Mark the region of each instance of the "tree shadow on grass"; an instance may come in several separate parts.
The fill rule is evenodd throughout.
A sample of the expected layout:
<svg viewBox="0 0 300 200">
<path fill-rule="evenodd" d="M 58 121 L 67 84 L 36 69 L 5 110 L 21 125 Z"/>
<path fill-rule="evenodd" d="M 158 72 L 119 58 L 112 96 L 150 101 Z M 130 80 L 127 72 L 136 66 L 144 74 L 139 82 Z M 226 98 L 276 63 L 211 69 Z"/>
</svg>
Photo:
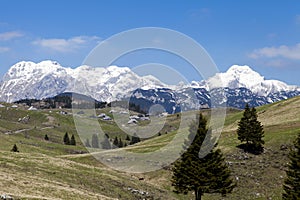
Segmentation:
<svg viewBox="0 0 300 200">
<path fill-rule="evenodd" d="M 256 146 L 253 144 L 246 144 L 245 143 L 235 146 L 240 149 L 244 150 L 244 152 L 250 153 L 255 155 L 259 155 L 259 154 L 263 153 L 264 149 L 262 146 Z"/>
</svg>

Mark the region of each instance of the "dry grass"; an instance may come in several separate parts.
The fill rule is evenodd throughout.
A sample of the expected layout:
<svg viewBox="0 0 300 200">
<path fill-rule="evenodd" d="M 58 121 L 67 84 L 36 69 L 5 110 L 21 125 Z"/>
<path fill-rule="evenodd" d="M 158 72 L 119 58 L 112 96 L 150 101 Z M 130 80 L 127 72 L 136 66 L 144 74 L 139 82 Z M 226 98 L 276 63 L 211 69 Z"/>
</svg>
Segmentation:
<svg viewBox="0 0 300 200">
<path fill-rule="evenodd" d="M 62 145 L 62 138 L 65 132 L 72 134 L 76 132 L 72 116 L 57 114 L 58 110 L 53 111 L 30 112 L 19 109 L 13 110 L 7 115 L 7 111 L 0 109 L 0 179 L 0 194 L 10 194 L 20 199 L 139 199 L 144 197 L 133 193 L 127 189 L 132 188 L 149 192 L 152 199 L 193 199 L 192 193 L 187 196 L 174 194 L 170 183 L 171 173 L 170 168 L 142 174 L 133 174 L 118 172 L 107 167 L 94 158 L 92 154 L 98 155 L 97 151 L 90 155 L 82 145 L 78 136 L 76 138 L 78 145 L 75 147 Z M 256 156 L 245 153 L 236 147 L 239 143 L 236 134 L 237 124 L 243 113 L 235 110 L 228 113 L 223 132 L 219 141 L 219 148 L 221 148 L 232 171 L 233 178 L 238 180 L 238 185 L 231 195 L 223 199 L 281 199 L 282 185 L 285 175 L 284 170 L 288 161 L 287 157 L 288 149 L 280 150 L 282 145 L 289 146 L 300 129 L 300 96 L 287 100 L 258 108 L 259 120 L 264 124 L 265 132 L 266 150 L 264 154 Z M 169 117 L 161 136 L 127 147 L 128 151 L 139 153 L 153 152 L 166 145 L 174 138 L 180 119 L 175 115 Z M 120 130 L 112 123 L 101 122 L 108 133 L 118 135 Z M 26 124 L 17 122 L 17 118 L 25 116 L 29 113 L 32 120 Z M 21 152 L 17 153 L 10 152 L 11 146 L 16 143 Z M 204 195 L 203 199 L 221 199 L 220 195 Z M 11 135 L 4 135 L 8 131 L 15 131 L 28 128 L 28 131 L 16 133 Z M 51 138 L 48 143 L 43 138 L 46 133 Z M 110 151 L 117 155 L 119 149 Z M 190 122 L 185 120 L 186 125 Z M 50 129 L 45 128 L 54 126 Z M 81 150 L 82 154 L 78 154 Z"/>
</svg>

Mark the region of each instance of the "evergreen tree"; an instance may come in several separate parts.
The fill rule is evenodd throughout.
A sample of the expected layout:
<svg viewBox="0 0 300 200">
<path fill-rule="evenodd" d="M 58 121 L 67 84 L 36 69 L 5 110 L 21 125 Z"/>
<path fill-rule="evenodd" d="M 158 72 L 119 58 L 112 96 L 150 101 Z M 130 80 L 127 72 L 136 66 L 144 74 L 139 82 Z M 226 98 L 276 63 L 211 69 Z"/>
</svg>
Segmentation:
<svg viewBox="0 0 300 200">
<path fill-rule="evenodd" d="M 85 147 L 86 147 L 90 148 L 91 146 L 89 139 L 87 138 L 85 142 Z"/>
<path fill-rule="evenodd" d="M 130 137 L 127 135 L 125 140 L 130 141 Z"/>
<path fill-rule="evenodd" d="M 13 152 L 19 152 L 18 148 L 16 144 L 14 144 L 13 148 L 10 150 Z"/>
<path fill-rule="evenodd" d="M 76 143 L 75 136 L 72 134 L 70 142 L 70 145 L 72 145 L 76 146 Z"/>
<path fill-rule="evenodd" d="M 104 134 L 104 138 L 102 142 L 101 143 L 102 149 L 111 149 L 112 147 L 111 142 L 110 144 L 109 138 L 105 135 Z"/>
<path fill-rule="evenodd" d="M 117 137 L 115 137 L 113 143 L 114 147 L 113 145 L 113 148 L 117 148 L 119 145 L 119 141 Z"/>
<path fill-rule="evenodd" d="M 241 119 L 238 123 L 238 128 L 237 132 L 238 136 L 238 139 L 242 142 L 246 141 L 247 145 L 249 142 L 249 140 L 247 136 L 251 135 L 250 134 L 251 129 L 250 124 L 251 113 L 250 108 L 248 104 L 247 103 L 244 110 L 243 117 Z"/>
<path fill-rule="evenodd" d="M 290 160 L 288 167 L 288 170 L 286 171 L 287 177 L 284 182 L 283 188 L 284 190 L 282 197 L 283 200 L 296 200 L 300 199 L 300 135 L 299 133 L 294 143 L 294 148 L 290 150 L 289 156 Z"/>
<path fill-rule="evenodd" d="M 66 132 L 64 136 L 63 141 L 65 145 L 70 145 L 70 139 L 68 133 Z"/>
<path fill-rule="evenodd" d="M 263 147 L 264 141 L 263 139 L 264 135 L 263 125 L 260 124 L 262 123 L 258 121 L 257 116 L 256 110 L 254 107 L 250 109 L 249 105 L 247 103 L 242 117 L 238 124 L 238 131 L 237 129 L 238 139 L 242 142 L 246 142 L 245 149 L 245 150 L 254 152 L 255 153 L 259 153 L 263 151 Z"/>
<path fill-rule="evenodd" d="M 136 133 L 134 133 L 134 136 L 133 134 L 132 138 L 130 142 L 130 145 L 140 142 L 140 138 L 138 137 Z"/>
<path fill-rule="evenodd" d="M 211 150 L 207 155 L 202 158 L 199 158 L 199 153 L 204 140 L 208 131 L 206 127 L 207 120 L 200 114 L 198 118 L 199 121 L 198 126 L 195 122 L 191 124 L 189 131 L 190 133 L 188 139 L 185 143 L 183 148 L 187 151 L 182 154 L 180 159 L 176 161 L 173 169 L 172 184 L 175 188 L 175 192 L 187 194 L 190 191 L 194 191 L 196 200 L 201 200 L 202 195 L 205 193 L 220 193 L 224 196 L 232 191 L 235 186 L 230 178 L 230 172 L 228 167 L 224 161 L 223 155 L 219 149 L 215 151 Z"/>
<path fill-rule="evenodd" d="M 255 108 L 253 107 L 251 110 L 251 118 L 250 122 L 252 129 L 252 131 L 250 135 L 250 141 L 252 142 L 254 149 L 260 152 L 263 150 L 263 146 L 265 142 L 264 141 L 263 139 L 264 135 L 263 125 L 259 122 L 257 118 L 258 118 L 257 113 Z"/>
<path fill-rule="evenodd" d="M 44 139 L 47 141 L 49 141 L 49 138 L 47 134 L 45 134 Z"/>
<path fill-rule="evenodd" d="M 119 138 L 118 147 L 121 148 L 124 146 L 123 142 L 121 138 Z"/>
<path fill-rule="evenodd" d="M 92 146 L 92 148 L 99 148 L 99 140 L 97 134 L 93 134 L 92 137 L 92 142 L 91 140 Z"/>
</svg>

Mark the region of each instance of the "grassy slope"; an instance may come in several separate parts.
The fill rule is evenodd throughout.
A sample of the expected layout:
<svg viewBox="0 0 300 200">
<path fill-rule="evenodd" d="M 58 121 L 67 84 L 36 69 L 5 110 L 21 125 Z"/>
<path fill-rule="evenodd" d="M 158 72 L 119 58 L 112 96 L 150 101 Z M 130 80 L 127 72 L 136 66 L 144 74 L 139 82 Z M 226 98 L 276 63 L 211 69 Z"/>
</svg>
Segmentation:
<svg viewBox="0 0 300 200">
<path fill-rule="evenodd" d="M 170 185 L 171 172 L 167 169 L 157 171 L 144 174 L 129 174 L 114 171 L 102 165 L 89 154 L 73 154 L 79 152 L 83 153 L 87 151 L 80 143 L 80 141 L 76 134 L 77 147 L 61 145 L 61 141 L 65 132 L 75 134 L 76 130 L 71 116 L 59 115 L 56 110 L 51 113 L 47 111 L 27 111 L 20 108 L 14 109 L 0 108 L 0 176 L 2 180 L 0 184 L 0 194 L 6 193 L 24 199 L 139 199 L 141 196 L 132 193 L 128 187 L 148 192 L 152 199 L 185 199 L 189 197 L 174 194 Z M 232 174 L 238 185 L 232 194 L 225 199 L 280 199 L 281 187 L 285 175 L 284 170 L 288 161 L 287 156 L 288 150 L 281 150 L 282 145 L 289 146 L 300 129 L 300 97 L 257 108 L 259 117 L 265 128 L 266 151 L 262 155 L 256 156 L 246 153 L 235 147 L 239 144 L 235 131 L 242 112 L 236 111 L 230 111 L 227 116 L 223 132 L 218 145 L 223 151 L 232 170 Z M 179 120 L 176 116 L 170 116 L 161 136 L 142 142 L 131 148 L 134 152 L 144 152 L 155 151 L 169 142 L 175 135 L 174 127 L 177 127 Z M 118 135 L 119 129 L 109 122 L 102 122 L 106 131 L 114 136 Z M 19 123 L 18 119 L 27 115 L 31 117 L 28 123 Z M 11 153 L 10 150 L 15 142 L 18 146 L 21 153 Z M 203 199 L 220 199 L 220 195 L 205 195 Z M 43 138 L 46 133 L 51 138 L 47 143 Z M 142 176 L 144 180 L 139 180 Z"/>
<path fill-rule="evenodd" d="M 67 146 L 62 144 L 62 140 L 64 133 L 75 134 L 76 130 L 71 115 L 60 115 L 57 110 L 50 113 L 47 111 L 27 111 L 20 108 L 7 110 L 1 107 L 0 112 L 1 117 L 0 122 L 0 175 L 1 179 L 0 184 L 0 194 L 10 194 L 15 197 L 22 199 L 139 199 L 141 195 L 135 194 L 127 189 L 130 188 L 148 192 L 150 196 L 156 199 L 166 199 L 170 197 L 170 192 L 148 183 L 144 181 L 139 181 L 140 176 L 113 171 L 89 156 L 80 158 L 64 157 L 70 155 L 87 152 L 76 135 L 77 146 Z M 21 153 L 15 153 L 9 152 L 13 145 L 16 143 Z M 18 122 L 18 119 L 30 115 L 30 120 L 26 123 Z M 49 135 L 50 141 L 44 141 L 44 134 Z"/>
</svg>

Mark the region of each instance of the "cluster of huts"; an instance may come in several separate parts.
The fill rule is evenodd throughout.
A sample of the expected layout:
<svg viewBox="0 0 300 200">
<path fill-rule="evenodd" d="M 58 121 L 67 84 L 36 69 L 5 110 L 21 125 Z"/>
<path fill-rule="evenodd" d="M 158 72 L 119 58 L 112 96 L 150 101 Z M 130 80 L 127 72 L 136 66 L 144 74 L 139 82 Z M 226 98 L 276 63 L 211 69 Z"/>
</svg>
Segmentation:
<svg viewBox="0 0 300 200">
<path fill-rule="evenodd" d="M 127 124 L 136 124 L 140 121 L 145 121 L 150 120 L 150 119 L 149 115 L 145 114 L 136 114 L 138 115 L 133 115 L 129 116 L 129 120 L 128 120 Z M 99 118 L 105 121 L 109 121 L 113 119 L 112 118 L 104 113 L 101 113 L 96 117 Z M 121 111 L 117 113 L 120 114 L 125 114 L 123 115 L 127 114 L 128 116 L 129 112 L 127 111 Z M 111 110 L 110 113 L 115 113 L 118 111 Z"/>
</svg>

